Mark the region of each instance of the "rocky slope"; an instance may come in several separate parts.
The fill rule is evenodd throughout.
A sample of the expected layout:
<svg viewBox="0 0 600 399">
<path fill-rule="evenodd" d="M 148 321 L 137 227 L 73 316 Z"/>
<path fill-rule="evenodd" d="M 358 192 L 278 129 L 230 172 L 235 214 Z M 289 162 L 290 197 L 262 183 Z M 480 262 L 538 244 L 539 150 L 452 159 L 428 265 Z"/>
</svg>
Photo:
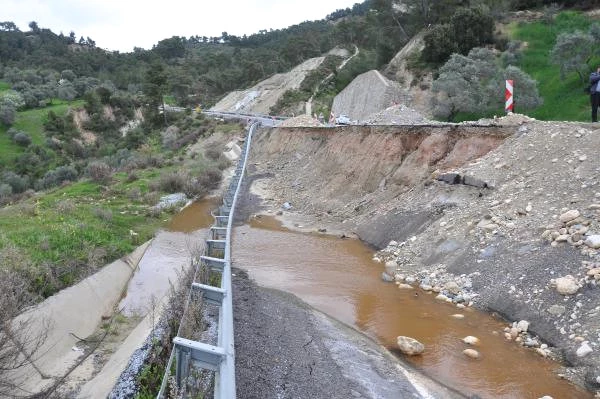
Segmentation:
<svg viewBox="0 0 600 399">
<path fill-rule="evenodd" d="M 485 126 L 459 125 L 420 125 L 396 127 L 290 128 L 261 132 L 252 151 L 257 177 L 254 190 L 269 200 L 272 209 L 278 209 L 286 201 L 293 207 L 282 212 L 284 220 L 308 230 L 324 229 L 357 236 L 382 250 L 378 255 L 384 270 L 399 283 L 411 283 L 461 306 L 470 305 L 498 313 L 515 325 L 507 324 L 506 337 L 545 355 L 565 360 L 565 376 L 583 384 L 592 390 L 600 387 L 600 291 L 595 280 L 600 279 L 600 241 L 600 161 L 595 151 L 600 147 L 600 135 L 595 125 L 536 121 L 516 115 L 493 121 L 485 121 Z"/>
</svg>

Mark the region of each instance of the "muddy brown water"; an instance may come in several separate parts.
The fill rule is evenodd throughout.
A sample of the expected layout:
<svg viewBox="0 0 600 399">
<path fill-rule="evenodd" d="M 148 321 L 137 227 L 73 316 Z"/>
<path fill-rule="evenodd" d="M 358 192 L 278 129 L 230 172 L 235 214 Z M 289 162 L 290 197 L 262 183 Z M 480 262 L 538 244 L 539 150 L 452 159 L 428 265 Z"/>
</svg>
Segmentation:
<svg viewBox="0 0 600 399">
<path fill-rule="evenodd" d="M 210 212 L 217 208 L 219 202 L 217 198 L 212 197 L 201 201 L 194 202 L 186 207 L 181 211 L 173 216 L 167 228 L 170 231 L 189 233 L 201 229 L 209 227 L 214 223 L 214 219 Z"/>
<path fill-rule="evenodd" d="M 459 309 L 452 305 L 435 300 L 433 296 L 420 290 L 400 290 L 395 284 L 381 282 L 383 266 L 372 261 L 373 251 L 359 241 L 322 235 L 297 233 L 283 229 L 276 220 L 268 217 L 254 218 L 249 224 L 234 230 L 232 257 L 234 266 L 248 270 L 250 276 L 261 285 L 293 293 L 315 308 L 370 335 L 401 358 L 402 356 L 396 349 L 396 336 L 403 335 L 413 337 L 425 344 L 426 350 L 422 356 L 404 358 L 412 365 L 434 379 L 467 395 L 477 395 L 483 398 L 539 398 L 547 394 L 555 398 L 592 398 L 591 394 L 557 377 L 559 365 L 511 342 L 507 342 L 503 336 L 504 323 L 484 313 L 471 309 Z M 482 357 L 477 360 L 469 359 L 461 352 L 469 347 L 460 340 L 467 335 L 477 336 L 481 342 L 477 348 Z M 454 314 L 464 314 L 464 319 L 453 318 Z"/>
</svg>

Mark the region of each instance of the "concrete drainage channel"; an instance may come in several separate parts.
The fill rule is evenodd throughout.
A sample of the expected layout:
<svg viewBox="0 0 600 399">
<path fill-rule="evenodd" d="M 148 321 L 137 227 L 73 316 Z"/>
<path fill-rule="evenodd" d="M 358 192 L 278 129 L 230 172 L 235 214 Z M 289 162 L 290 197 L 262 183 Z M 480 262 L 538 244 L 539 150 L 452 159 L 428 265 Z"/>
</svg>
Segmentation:
<svg viewBox="0 0 600 399">
<path fill-rule="evenodd" d="M 165 398 L 168 382 L 172 377 L 171 368 L 175 360 L 175 381 L 178 389 L 195 376 L 197 370 L 206 370 L 214 372 L 214 399 L 230 399 L 236 397 L 232 296 L 231 281 L 231 234 L 236 205 L 245 170 L 253 133 L 259 123 L 254 123 L 250 128 L 238 162 L 235 173 L 223 198 L 223 203 L 219 208 L 205 246 L 204 254 L 195 265 L 195 274 L 198 275 L 202 269 L 219 276 L 220 285 L 202 284 L 195 282 L 191 285 L 182 321 L 188 311 L 202 303 L 219 307 L 217 346 L 202 342 L 194 341 L 180 337 L 181 329 L 173 340 L 174 344 L 157 399 Z"/>
</svg>

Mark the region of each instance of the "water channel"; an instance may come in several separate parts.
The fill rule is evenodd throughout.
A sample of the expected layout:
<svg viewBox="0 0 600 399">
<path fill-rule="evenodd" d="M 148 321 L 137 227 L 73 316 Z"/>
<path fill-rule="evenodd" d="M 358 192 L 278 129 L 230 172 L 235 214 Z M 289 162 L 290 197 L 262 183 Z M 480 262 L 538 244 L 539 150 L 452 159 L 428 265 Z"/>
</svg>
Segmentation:
<svg viewBox="0 0 600 399">
<path fill-rule="evenodd" d="M 559 378 L 556 374 L 559 365 L 511 342 L 507 342 L 503 336 L 504 322 L 470 308 L 459 309 L 453 305 L 439 302 L 431 295 L 419 290 L 401 290 L 393 283 L 384 283 L 381 279 L 382 265 L 372 260 L 373 251 L 359 241 L 318 234 L 297 233 L 284 229 L 274 218 L 264 216 L 252 219 L 248 224 L 234 229 L 232 255 L 234 265 L 245 268 L 259 285 L 291 292 L 315 308 L 365 333 L 430 377 L 469 396 L 485 398 L 539 398 L 547 394 L 555 398 L 592 398 L 591 394 Z M 170 223 L 169 230 L 188 232 L 207 227 L 209 203 L 203 202 L 187 208 Z M 405 358 L 395 349 L 397 335 L 411 336 L 425 344 L 426 350 L 422 356 Z M 477 349 L 483 357 L 476 360 L 468 358 L 461 352 L 468 347 L 460 340 L 467 335 L 477 336 L 481 342 Z M 462 319 L 455 318 L 456 313 L 464 315 Z"/>
</svg>

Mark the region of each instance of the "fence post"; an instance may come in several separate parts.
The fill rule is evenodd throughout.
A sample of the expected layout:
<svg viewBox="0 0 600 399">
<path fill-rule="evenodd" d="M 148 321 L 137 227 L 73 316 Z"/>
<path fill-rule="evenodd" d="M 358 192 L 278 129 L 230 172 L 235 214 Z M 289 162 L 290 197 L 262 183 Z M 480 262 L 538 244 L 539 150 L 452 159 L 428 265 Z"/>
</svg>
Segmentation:
<svg viewBox="0 0 600 399">
<path fill-rule="evenodd" d="M 506 113 L 513 112 L 514 114 L 514 97 L 513 95 L 514 91 L 513 80 L 506 80 L 505 101 L 505 111 Z"/>
</svg>

